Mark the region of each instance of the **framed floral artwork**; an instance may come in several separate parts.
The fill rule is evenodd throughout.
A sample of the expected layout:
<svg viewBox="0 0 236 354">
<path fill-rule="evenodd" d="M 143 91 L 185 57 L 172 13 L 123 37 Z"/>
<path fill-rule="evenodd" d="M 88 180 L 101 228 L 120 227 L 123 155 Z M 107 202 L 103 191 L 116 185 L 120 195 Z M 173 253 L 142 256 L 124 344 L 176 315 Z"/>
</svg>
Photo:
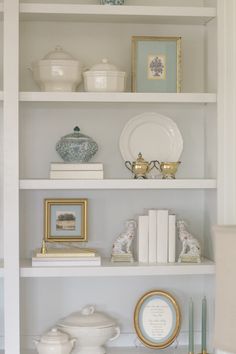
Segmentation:
<svg viewBox="0 0 236 354">
<path fill-rule="evenodd" d="M 47 242 L 74 242 L 78 241 L 82 242 L 87 241 L 87 199 L 44 199 L 44 227 L 45 231 L 44 240 Z"/>
<path fill-rule="evenodd" d="M 164 92 L 168 93 L 181 92 L 181 37 L 161 37 L 139 36 L 132 36 L 132 92 Z"/>
</svg>

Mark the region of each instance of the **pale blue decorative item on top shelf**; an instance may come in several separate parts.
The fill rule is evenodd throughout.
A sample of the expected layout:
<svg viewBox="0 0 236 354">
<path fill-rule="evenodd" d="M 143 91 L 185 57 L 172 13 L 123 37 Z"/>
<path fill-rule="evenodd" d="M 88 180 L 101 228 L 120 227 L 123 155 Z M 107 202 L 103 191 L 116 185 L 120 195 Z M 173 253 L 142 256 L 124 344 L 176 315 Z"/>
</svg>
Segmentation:
<svg viewBox="0 0 236 354">
<path fill-rule="evenodd" d="M 79 127 L 74 127 L 74 133 L 69 134 L 64 136 L 60 139 L 56 145 L 56 150 L 64 161 L 70 163 L 83 163 L 87 162 L 95 155 L 98 150 L 98 146 L 96 142 L 91 138 L 81 133 Z"/>
<path fill-rule="evenodd" d="M 100 0 L 100 3 L 103 5 L 124 5 L 124 0 Z"/>
</svg>

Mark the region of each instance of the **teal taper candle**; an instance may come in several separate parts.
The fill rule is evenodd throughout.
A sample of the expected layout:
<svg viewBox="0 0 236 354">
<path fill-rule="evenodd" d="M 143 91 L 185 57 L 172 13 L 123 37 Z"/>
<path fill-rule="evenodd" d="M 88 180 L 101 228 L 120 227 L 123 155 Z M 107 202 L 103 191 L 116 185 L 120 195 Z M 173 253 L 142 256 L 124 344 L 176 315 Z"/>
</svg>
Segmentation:
<svg viewBox="0 0 236 354">
<path fill-rule="evenodd" d="M 206 352 L 206 325 L 207 309 L 207 303 L 206 298 L 205 296 L 202 300 L 202 351 L 201 351 L 202 353 Z"/>
<path fill-rule="evenodd" d="M 192 297 L 189 302 L 189 349 L 189 353 L 193 354 L 194 352 L 194 310 Z"/>
</svg>

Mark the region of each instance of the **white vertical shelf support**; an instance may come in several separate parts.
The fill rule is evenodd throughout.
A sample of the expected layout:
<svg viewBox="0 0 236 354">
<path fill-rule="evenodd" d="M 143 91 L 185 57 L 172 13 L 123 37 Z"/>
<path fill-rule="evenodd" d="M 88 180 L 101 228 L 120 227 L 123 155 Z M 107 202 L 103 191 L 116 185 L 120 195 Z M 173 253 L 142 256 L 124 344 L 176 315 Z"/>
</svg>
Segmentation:
<svg viewBox="0 0 236 354">
<path fill-rule="evenodd" d="M 236 224 L 236 0 L 218 0 L 218 204 L 218 224 Z"/>
<path fill-rule="evenodd" d="M 19 49 L 19 0 L 4 0 L 4 100 L 3 113 L 4 153 L 3 151 L 4 167 L 3 181 L 4 189 L 4 214 L 3 218 L 4 236 L 4 304 L 5 350 L 5 354 L 16 354 L 20 353 L 20 330 L 19 321 L 20 317 L 19 308 L 19 165 L 18 122 L 18 97 L 19 91 L 18 87 L 19 71 L 18 67 Z"/>
</svg>

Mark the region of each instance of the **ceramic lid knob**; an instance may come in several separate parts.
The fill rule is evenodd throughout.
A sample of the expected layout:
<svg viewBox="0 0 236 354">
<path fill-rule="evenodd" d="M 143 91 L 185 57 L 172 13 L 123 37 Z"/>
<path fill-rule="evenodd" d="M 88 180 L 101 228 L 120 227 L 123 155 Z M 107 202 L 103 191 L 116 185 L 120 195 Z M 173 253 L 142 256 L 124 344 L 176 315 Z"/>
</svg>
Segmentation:
<svg viewBox="0 0 236 354">
<path fill-rule="evenodd" d="M 69 339 L 69 335 L 60 331 L 56 328 L 52 328 L 52 329 L 41 337 L 40 341 L 43 343 L 64 343 L 68 341 Z"/>
<path fill-rule="evenodd" d="M 54 50 L 49 52 L 43 59 L 50 60 L 74 60 L 74 58 L 70 54 L 63 50 L 63 48 L 59 45 L 57 45 Z"/>
<path fill-rule="evenodd" d="M 90 315 L 94 313 L 95 309 L 95 307 L 93 306 L 88 306 L 84 307 L 81 311 L 82 315 Z"/>
<path fill-rule="evenodd" d="M 90 71 L 106 71 L 106 72 L 110 71 L 115 72 L 113 71 L 117 72 L 120 70 L 113 64 L 109 63 L 109 60 L 107 58 L 103 58 L 101 63 L 95 64 L 95 65 L 91 67 Z"/>
</svg>

